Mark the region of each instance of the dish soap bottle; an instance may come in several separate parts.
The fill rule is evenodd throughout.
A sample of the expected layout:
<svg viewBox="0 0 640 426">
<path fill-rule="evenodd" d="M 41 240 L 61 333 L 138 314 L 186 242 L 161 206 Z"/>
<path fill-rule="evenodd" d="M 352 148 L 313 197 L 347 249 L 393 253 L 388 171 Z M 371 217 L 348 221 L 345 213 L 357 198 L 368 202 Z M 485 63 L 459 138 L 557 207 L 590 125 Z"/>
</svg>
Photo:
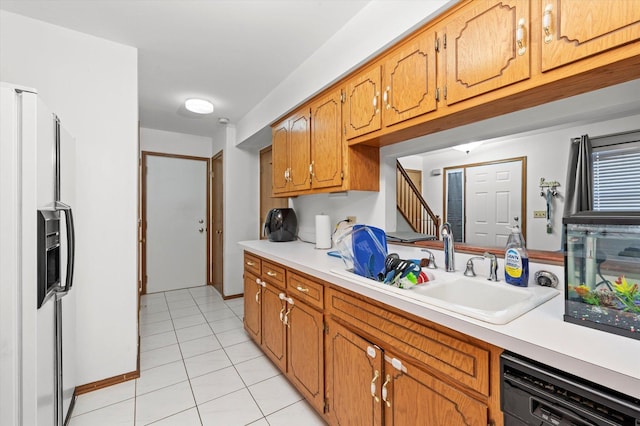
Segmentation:
<svg viewBox="0 0 640 426">
<path fill-rule="evenodd" d="M 510 236 L 508 238 L 505 254 L 505 279 L 507 283 L 517 286 L 524 287 L 528 287 L 529 271 L 529 261 L 527 252 L 525 248 L 525 242 L 516 219 L 516 224 L 512 227 Z"/>
</svg>

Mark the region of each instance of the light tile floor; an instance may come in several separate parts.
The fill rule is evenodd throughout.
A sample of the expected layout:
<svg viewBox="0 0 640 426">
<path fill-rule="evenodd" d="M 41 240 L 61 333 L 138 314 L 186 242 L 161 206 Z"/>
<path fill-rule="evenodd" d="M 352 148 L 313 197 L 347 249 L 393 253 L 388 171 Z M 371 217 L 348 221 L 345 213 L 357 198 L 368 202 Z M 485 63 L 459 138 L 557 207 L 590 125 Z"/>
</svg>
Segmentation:
<svg viewBox="0 0 640 426">
<path fill-rule="evenodd" d="M 325 425 L 323 421 L 256 345 L 250 339 L 243 329 L 243 298 L 224 301 L 212 287 L 193 288 L 146 295 L 141 298 L 140 324 L 141 346 L 140 360 L 141 378 L 78 396 L 70 426 L 133 425 L 181 426 L 204 425 L 228 426 L 239 425 Z"/>
</svg>

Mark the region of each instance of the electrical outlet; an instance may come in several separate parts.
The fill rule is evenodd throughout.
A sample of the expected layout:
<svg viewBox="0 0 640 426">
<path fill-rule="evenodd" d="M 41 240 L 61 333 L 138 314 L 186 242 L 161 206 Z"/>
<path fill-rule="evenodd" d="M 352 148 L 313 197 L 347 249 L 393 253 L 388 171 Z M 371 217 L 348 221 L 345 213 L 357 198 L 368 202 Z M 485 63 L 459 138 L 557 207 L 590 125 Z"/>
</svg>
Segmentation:
<svg viewBox="0 0 640 426">
<path fill-rule="evenodd" d="M 356 216 L 347 216 L 347 222 L 350 223 L 355 223 L 356 221 Z"/>
<path fill-rule="evenodd" d="M 546 218 L 546 211 L 542 210 L 543 211 L 534 211 L 533 213 L 533 217 L 536 218 Z"/>
</svg>

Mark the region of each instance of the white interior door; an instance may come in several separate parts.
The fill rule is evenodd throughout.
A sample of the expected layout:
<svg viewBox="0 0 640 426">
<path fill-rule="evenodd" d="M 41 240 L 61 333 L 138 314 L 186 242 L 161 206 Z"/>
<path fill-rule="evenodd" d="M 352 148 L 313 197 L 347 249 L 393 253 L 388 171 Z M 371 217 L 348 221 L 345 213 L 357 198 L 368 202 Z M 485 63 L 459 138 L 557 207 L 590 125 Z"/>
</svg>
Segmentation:
<svg viewBox="0 0 640 426">
<path fill-rule="evenodd" d="M 513 224 L 513 217 L 521 217 L 522 189 L 522 163 L 520 159 L 516 161 L 471 167 L 466 168 L 467 179 L 466 186 L 466 204 L 465 209 L 467 224 L 466 228 L 467 232 L 466 239 L 467 244 L 496 247 L 505 247 L 510 233 L 509 226 Z"/>
<path fill-rule="evenodd" d="M 196 286 L 206 285 L 207 251 L 207 221 L 206 196 L 207 162 L 202 160 L 189 159 L 151 155 L 146 155 L 146 257 L 147 293 L 157 292 Z"/>
</svg>

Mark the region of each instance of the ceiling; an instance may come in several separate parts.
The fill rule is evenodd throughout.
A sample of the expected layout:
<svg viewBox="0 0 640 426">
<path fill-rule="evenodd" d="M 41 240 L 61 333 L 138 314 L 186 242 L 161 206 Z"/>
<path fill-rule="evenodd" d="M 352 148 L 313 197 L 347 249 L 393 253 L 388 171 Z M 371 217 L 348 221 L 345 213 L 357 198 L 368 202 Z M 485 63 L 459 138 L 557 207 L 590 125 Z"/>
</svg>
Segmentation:
<svg viewBox="0 0 640 426">
<path fill-rule="evenodd" d="M 232 124 L 238 121 L 366 5 L 370 0 L 87 0 L 0 0 L 1 9 L 138 48 L 138 81 L 140 120 L 143 127 L 212 137 L 217 128 L 219 117 L 228 118 Z M 215 113 L 205 116 L 191 113 L 184 108 L 184 101 L 191 97 L 201 97 L 214 102 Z"/>
</svg>

